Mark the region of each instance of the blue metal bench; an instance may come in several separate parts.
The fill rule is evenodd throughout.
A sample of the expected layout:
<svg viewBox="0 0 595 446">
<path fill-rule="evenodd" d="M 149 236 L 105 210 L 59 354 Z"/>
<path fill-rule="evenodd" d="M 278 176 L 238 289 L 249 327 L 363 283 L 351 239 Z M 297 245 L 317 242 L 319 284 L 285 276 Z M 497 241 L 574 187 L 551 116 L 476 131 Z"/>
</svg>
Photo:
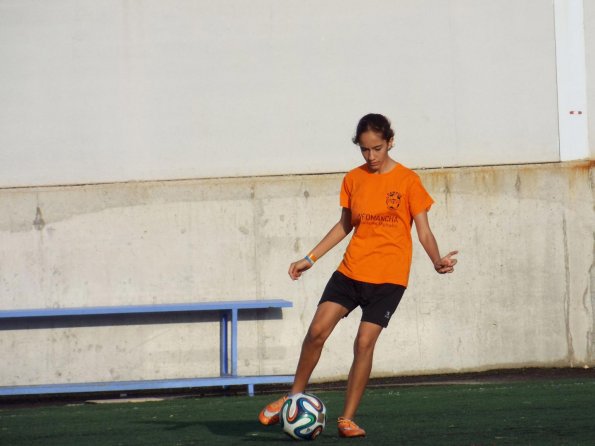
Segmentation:
<svg viewBox="0 0 595 446">
<path fill-rule="evenodd" d="M 3 322 L 19 320 L 36 320 L 54 318 L 82 318 L 90 316 L 190 313 L 203 312 L 220 312 L 220 377 L 155 380 L 103 382 L 16 386 L 0 386 L 0 396 L 10 396 L 40 394 L 84 393 L 89 392 L 147 390 L 238 385 L 247 385 L 249 396 L 254 395 L 254 384 L 289 383 L 293 381 L 293 375 L 243 376 L 238 376 L 237 371 L 238 351 L 237 347 L 238 327 L 238 312 L 242 310 L 250 310 L 292 307 L 292 302 L 280 299 L 265 299 L 261 300 L 228 301 L 193 303 L 149 305 L 66 308 L 56 308 L 0 311 L 0 331 L 3 327 Z M 231 340 L 228 339 L 228 328 L 231 321 Z M 231 350 L 231 362 L 229 356 Z"/>
</svg>

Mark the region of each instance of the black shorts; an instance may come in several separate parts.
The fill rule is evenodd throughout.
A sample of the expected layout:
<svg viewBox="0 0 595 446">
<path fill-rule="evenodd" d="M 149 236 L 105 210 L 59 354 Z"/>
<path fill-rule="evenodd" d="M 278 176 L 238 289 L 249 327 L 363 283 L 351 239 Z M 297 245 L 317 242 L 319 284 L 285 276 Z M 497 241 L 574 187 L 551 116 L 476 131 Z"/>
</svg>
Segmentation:
<svg viewBox="0 0 595 446">
<path fill-rule="evenodd" d="M 320 304 L 328 301 L 338 303 L 348 310 L 346 316 L 359 305 L 362 309 L 362 316 L 361 321 L 366 322 L 370 322 L 386 328 L 402 297 L 406 288 L 404 286 L 390 283 L 374 284 L 358 281 L 350 278 L 338 271 L 335 271 L 326 286 L 319 303 Z"/>
</svg>

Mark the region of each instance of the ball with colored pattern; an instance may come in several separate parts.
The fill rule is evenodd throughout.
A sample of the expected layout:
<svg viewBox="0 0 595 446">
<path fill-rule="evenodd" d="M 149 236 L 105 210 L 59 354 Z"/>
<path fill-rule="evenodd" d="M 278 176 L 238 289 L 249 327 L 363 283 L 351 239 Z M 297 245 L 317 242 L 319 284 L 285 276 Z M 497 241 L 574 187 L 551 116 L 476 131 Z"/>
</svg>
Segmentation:
<svg viewBox="0 0 595 446">
<path fill-rule="evenodd" d="M 322 401 L 313 394 L 305 393 L 298 393 L 289 397 L 282 406 L 280 420 L 281 425 L 285 433 L 291 437 L 298 440 L 314 440 L 318 437 L 325 427 L 326 415 L 326 408 Z"/>
</svg>

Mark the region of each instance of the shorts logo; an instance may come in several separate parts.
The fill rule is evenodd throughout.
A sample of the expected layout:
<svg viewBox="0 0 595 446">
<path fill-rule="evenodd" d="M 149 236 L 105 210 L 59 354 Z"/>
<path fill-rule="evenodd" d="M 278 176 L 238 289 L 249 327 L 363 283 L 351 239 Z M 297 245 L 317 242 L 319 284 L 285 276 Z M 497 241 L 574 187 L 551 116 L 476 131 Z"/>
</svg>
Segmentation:
<svg viewBox="0 0 595 446">
<path fill-rule="evenodd" d="M 390 319 L 390 311 L 386 311 L 386 313 L 384 317 L 387 319 Z"/>
<path fill-rule="evenodd" d="M 397 210 L 400 205 L 401 195 L 399 192 L 393 191 L 392 192 L 388 192 L 386 196 L 386 204 L 388 209 L 393 210 Z"/>
</svg>

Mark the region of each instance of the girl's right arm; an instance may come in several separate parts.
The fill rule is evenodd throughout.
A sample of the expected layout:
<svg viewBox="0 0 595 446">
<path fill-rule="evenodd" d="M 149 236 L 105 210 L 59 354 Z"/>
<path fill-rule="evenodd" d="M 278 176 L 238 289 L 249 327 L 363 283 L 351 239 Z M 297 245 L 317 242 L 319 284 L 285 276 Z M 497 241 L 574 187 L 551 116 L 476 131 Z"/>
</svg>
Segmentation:
<svg viewBox="0 0 595 446">
<path fill-rule="evenodd" d="M 351 220 L 351 210 L 343 207 L 340 219 L 331 229 L 321 241 L 312 249 L 307 257 L 294 262 L 290 265 L 288 273 L 292 280 L 297 280 L 306 270 L 310 269 L 313 265 L 308 259 L 314 261 L 320 258 L 329 251 L 347 236 L 352 231 L 353 227 Z"/>
</svg>

